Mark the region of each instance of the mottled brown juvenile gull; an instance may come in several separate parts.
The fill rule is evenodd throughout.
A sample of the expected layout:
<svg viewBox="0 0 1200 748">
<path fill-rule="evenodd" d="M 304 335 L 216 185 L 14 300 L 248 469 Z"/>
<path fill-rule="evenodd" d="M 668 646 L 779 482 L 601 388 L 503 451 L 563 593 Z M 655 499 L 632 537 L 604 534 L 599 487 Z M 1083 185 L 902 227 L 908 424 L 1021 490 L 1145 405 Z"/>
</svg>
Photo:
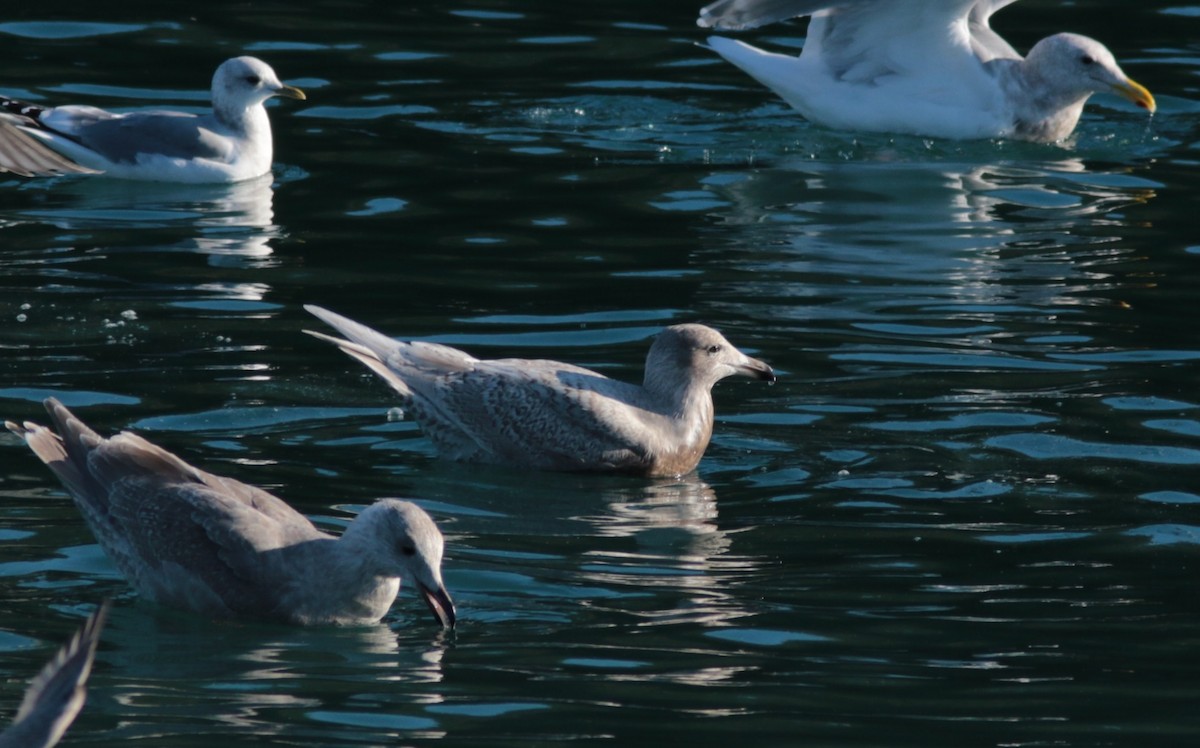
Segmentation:
<svg viewBox="0 0 1200 748">
<path fill-rule="evenodd" d="M 44 401 L 57 434 L 39 425 L 6 423 L 63 482 L 103 549 L 141 595 L 157 602 L 218 617 L 244 617 L 298 624 L 361 624 L 378 622 L 392 606 L 403 580 L 413 583 L 439 623 L 452 628 L 457 614 L 440 577 L 443 537 L 431 518 L 413 503 L 385 498 L 365 508 L 338 538 L 325 533 L 277 497 L 249 485 L 202 471 L 134 434 L 123 432 L 106 440 L 93 431 L 55 399 Z"/>
<path fill-rule="evenodd" d="M 717 331 L 699 324 L 673 325 L 658 333 L 649 351 L 642 386 L 614 380 L 588 369 L 556 361 L 516 359 L 479 360 L 455 348 L 427 342 L 401 342 L 328 310 L 311 305 L 304 307 L 347 338 L 341 339 L 310 331 L 312 335 L 331 342 L 369 367 L 397 391 L 442 455 L 456 460 L 495 463 L 549 470 L 618 472 L 656 476 L 680 475 L 695 469 L 711 438 L 714 414 L 711 387 L 726 376 L 740 375 L 773 382 L 776 377 L 770 365 L 739 352 Z"/>
<path fill-rule="evenodd" d="M 0 129 L 0 169 L 30 175 L 59 172 L 46 168 L 28 168 L 31 162 L 37 165 L 47 147 L 76 165 L 119 178 L 190 183 L 228 183 L 261 176 L 272 169 L 273 137 L 264 102 L 275 95 L 304 100 L 305 94 L 300 89 L 281 83 L 271 67 L 257 58 L 244 56 L 228 59 L 218 67 L 212 78 L 212 112 L 200 115 L 174 110 L 150 110 L 116 113 L 86 105 L 42 106 L 0 96 L 0 115 L 14 126 Z M 43 145 L 42 152 L 31 146 Z"/>
<path fill-rule="evenodd" d="M 1106 46 L 1085 36 L 1060 32 L 1035 44 L 1024 59 L 990 25 L 991 14 L 1016 0 L 718 0 L 700 10 L 699 26 L 721 30 L 749 29 L 798 16 L 812 16 L 800 57 L 767 52 L 742 42 L 713 36 L 708 41 L 714 50 L 780 96 L 809 119 L 824 126 L 852 131 L 895 132 L 949 138 L 1011 138 L 1045 142 L 1061 141 L 1073 132 L 1087 99 L 1094 93 L 1115 93 L 1154 113 L 1156 105 L 1151 93 L 1125 75 Z"/>
<path fill-rule="evenodd" d="M 86 697 L 86 682 L 90 673 L 100 635 L 109 607 L 107 602 L 97 608 L 72 637 L 40 671 L 29 686 L 12 725 L 0 734 L 0 748 L 49 748 L 57 744 L 84 704 Z"/>
</svg>

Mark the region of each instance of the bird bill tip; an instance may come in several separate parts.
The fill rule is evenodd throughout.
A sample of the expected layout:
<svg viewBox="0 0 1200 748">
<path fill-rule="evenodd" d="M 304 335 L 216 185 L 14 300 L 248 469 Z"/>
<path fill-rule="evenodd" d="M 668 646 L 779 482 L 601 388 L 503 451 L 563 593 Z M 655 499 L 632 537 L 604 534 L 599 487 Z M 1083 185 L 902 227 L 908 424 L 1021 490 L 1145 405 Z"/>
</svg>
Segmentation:
<svg viewBox="0 0 1200 748">
<path fill-rule="evenodd" d="M 456 624 L 456 610 L 453 602 L 445 588 L 431 589 L 419 583 L 417 585 L 420 595 L 430 610 L 437 622 L 444 628 L 454 629 Z"/>
<path fill-rule="evenodd" d="M 1138 106 L 1146 110 L 1150 113 L 1154 113 L 1157 107 L 1155 99 L 1148 89 L 1135 81 L 1129 79 L 1115 86 L 1114 89 L 1117 94 L 1129 100 Z"/>
<path fill-rule="evenodd" d="M 739 367 L 740 373 L 745 376 L 772 384 L 776 383 L 776 376 L 772 367 L 766 363 L 760 360 L 747 357 L 746 363 Z"/>
<path fill-rule="evenodd" d="M 300 89 L 296 87 L 287 85 L 283 85 L 276 93 L 277 96 L 299 100 L 306 100 L 307 98 L 306 94 Z"/>
</svg>

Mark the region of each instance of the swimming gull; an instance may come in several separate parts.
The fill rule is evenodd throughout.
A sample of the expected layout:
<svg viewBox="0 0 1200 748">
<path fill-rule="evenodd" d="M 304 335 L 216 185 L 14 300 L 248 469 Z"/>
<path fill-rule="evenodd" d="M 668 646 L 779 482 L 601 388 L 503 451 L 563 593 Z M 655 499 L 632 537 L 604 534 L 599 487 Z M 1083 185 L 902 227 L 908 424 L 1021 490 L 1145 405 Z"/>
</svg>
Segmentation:
<svg viewBox="0 0 1200 748">
<path fill-rule="evenodd" d="M 412 502 L 384 498 L 362 510 L 339 538 L 326 534 L 276 496 L 238 481 L 204 472 L 137 435 L 125 432 L 103 439 L 54 398 L 44 402 L 57 434 L 39 425 L 6 423 L 63 482 L 103 549 L 141 595 L 156 602 L 219 617 L 245 617 L 299 624 L 360 624 L 377 622 L 388 612 L 404 580 L 413 583 L 439 623 L 453 628 L 457 613 L 440 575 L 444 539 L 431 518 Z"/>
<path fill-rule="evenodd" d="M 192 183 L 227 183 L 258 177 L 270 171 L 273 158 L 272 132 L 264 102 L 274 96 L 305 100 L 302 90 L 281 83 L 271 67 L 255 57 L 243 56 L 227 60 L 218 67 L 212 79 L 212 112 L 200 115 L 180 111 L 148 110 L 118 114 L 87 105 L 67 105 L 50 108 L 0 97 L 0 115 L 16 127 L 16 132 L 29 135 L 79 166 L 119 178 Z M 35 156 L 27 138 L 14 137 L 14 128 L 0 128 L 0 168 L 17 173 L 39 173 L 23 165 Z"/>
<path fill-rule="evenodd" d="M 57 744 L 84 704 L 86 697 L 85 685 L 90 673 L 101 631 L 108 613 L 109 603 L 105 602 L 94 611 L 70 639 L 42 669 L 32 681 L 19 708 L 13 724 L 0 735 L 0 748 L 49 748 Z"/>
<path fill-rule="evenodd" d="M 1115 93 L 1154 113 L 1157 104 L 1148 90 L 1125 75 L 1106 46 L 1084 36 L 1062 32 L 1039 41 L 1023 59 L 989 24 L 991 14 L 1016 0 L 719 0 L 701 9 L 697 25 L 720 30 L 749 29 L 797 16 L 812 16 L 800 57 L 771 53 L 732 39 L 712 37 L 707 41 L 716 52 L 779 95 L 812 122 L 836 129 L 903 133 L 950 138 L 1010 138 L 1043 142 L 1057 142 L 1072 134 L 1087 99 L 1094 93 Z"/>
<path fill-rule="evenodd" d="M 590 370 L 557 361 L 516 359 L 480 360 L 452 347 L 426 342 L 400 342 L 345 317 L 309 304 L 306 309 L 345 336 L 346 340 L 307 331 L 336 345 L 371 369 L 396 390 L 443 456 L 462 461 L 486 462 L 550 470 L 619 472 L 655 476 L 681 475 L 695 468 L 711 439 L 714 412 L 711 387 L 726 376 L 739 375 L 775 382 L 772 367 L 737 350 L 717 331 L 699 324 L 670 325 L 657 335 L 647 356 L 643 386 L 617 381 Z"/>
</svg>

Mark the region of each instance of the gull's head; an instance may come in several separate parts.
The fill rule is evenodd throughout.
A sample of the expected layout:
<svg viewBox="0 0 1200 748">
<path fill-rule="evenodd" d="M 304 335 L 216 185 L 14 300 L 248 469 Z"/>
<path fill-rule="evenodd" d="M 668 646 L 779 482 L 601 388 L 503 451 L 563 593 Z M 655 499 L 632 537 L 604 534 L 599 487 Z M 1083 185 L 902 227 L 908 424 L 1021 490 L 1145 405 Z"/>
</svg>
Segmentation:
<svg viewBox="0 0 1200 748">
<path fill-rule="evenodd" d="M 1065 98 L 1083 99 L 1093 93 L 1114 93 L 1153 113 L 1156 109 L 1155 99 L 1145 87 L 1126 76 L 1109 50 L 1102 43 L 1078 34 L 1060 33 L 1039 41 L 1029 52 L 1025 62 L 1037 69 L 1038 77 L 1054 88 L 1059 95 Z"/>
<path fill-rule="evenodd" d="M 444 545 L 443 536 L 431 517 L 423 510 L 411 502 L 394 499 L 382 499 L 364 510 L 363 516 L 371 515 L 370 524 L 374 525 L 375 553 L 384 572 L 402 579 L 402 584 L 411 584 L 429 608 L 436 621 L 444 627 L 453 628 L 457 619 L 454 604 L 442 581 L 441 566 Z"/>
<path fill-rule="evenodd" d="M 648 388 L 674 390 L 683 382 L 693 382 L 709 387 L 727 376 L 745 376 L 773 383 L 776 378 L 773 369 L 763 361 L 747 356 L 732 345 L 717 331 L 701 324 L 681 324 L 667 327 L 656 336 L 647 357 L 645 383 Z"/>
<path fill-rule="evenodd" d="M 269 65 L 254 57 L 242 56 L 228 59 L 218 67 L 213 77 L 212 88 L 214 109 L 241 110 L 260 104 L 272 96 L 280 96 L 302 100 L 307 96 L 298 88 L 283 84 Z"/>
</svg>

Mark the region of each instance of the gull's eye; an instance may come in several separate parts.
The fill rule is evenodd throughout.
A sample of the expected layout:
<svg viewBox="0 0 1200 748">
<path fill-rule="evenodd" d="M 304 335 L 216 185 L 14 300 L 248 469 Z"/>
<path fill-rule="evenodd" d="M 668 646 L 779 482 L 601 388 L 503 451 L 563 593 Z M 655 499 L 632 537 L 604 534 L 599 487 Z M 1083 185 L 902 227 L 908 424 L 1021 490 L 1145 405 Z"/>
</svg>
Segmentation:
<svg viewBox="0 0 1200 748">
<path fill-rule="evenodd" d="M 721 345 L 717 344 L 713 344 L 708 347 L 707 351 L 710 355 L 718 353 L 721 349 Z"/>
<path fill-rule="evenodd" d="M 1095 60 L 1092 56 L 1084 54 L 1080 59 L 1080 62 L 1085 66 L 1089 66 L 1095 64 Z"/>
<path fill-rule="evenodd" d="M 251 86 L 258 86 L 261 82 L 261 78 L 256 75 L 249 75 L 245 77 L 245 81 Z"/>
<path fill-rule="evenodd" d="M 415 555 L 416 551 L 415 547 L 411 545 L 405 545 L 401 547 L 401 552 L 406 556 L 411 556 Z"/>
</svg>

